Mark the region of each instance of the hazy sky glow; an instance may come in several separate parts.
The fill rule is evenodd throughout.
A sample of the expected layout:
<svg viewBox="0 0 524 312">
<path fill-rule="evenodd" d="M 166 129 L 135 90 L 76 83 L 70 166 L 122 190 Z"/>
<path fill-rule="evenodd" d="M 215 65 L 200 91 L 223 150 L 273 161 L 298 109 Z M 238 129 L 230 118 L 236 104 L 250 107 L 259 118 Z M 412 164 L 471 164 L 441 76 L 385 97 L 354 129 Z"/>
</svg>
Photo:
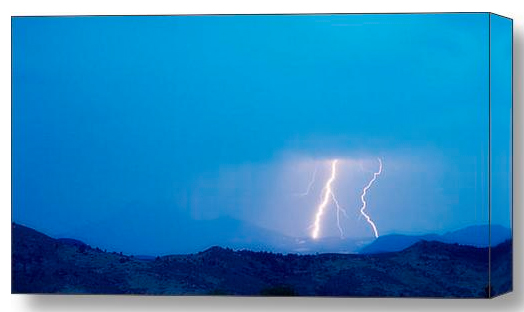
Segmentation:
<svg viewBox="0 0 524 312">
<path fill-rule="evenodd" d="M 13 220 L 54 235 L 71 235 L 103 247 L 139 253 L 177 252 L 176 243 L 197 241 L 189 232 L 211 237 L 216 234 L 203 224 L 212 219 L 231 218 L 294 237 L 309 237 L 322 186 L 329 177 L 331 159 L 339 159 L 339 174 L 333 185 L 337 198 L 348 214 L 341 222 L 347 237 L 371 237 L 373 232 L 359 213 L 360 193 L 378 167 L 377 156 L 383 160 L 383 172 L 367 193 L 368 212 L 382 234 L 444 232 L 469 225 L 487 223 L 488 71 L 488 14 L 436 15 L 196 16 L 13 18 Z M 327 206 L 320 236 L 339 236 L 334 206 Z M 492 222 L 509 227 L 509 211 L 492 213 Z M 306 191 L 314 170 L 317 176 L 308 196 L 296 195 Z"/>
</svg>

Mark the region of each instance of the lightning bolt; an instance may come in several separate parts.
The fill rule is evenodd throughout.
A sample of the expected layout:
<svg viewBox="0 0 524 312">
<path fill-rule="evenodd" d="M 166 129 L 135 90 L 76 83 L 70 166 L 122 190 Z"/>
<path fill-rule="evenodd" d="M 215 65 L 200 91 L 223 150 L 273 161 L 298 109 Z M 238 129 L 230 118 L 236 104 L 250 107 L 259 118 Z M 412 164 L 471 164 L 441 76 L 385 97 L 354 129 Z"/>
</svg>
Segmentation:
<svg viewBox="0 0 524 312">
<path fill-rule="evenodd" d="M 322 200 L 317 209 L 314 222 L 313 229 L 311 235 L 313 239 L 317 239 L 319 234 L 320 228 L 320 221 L 325 209 L 329 202 L 329 198 L 334 198 L 333 192 L 331 186 L 333 182 L 336 178 L 336 167 L 339 159 L 334 159 L 331 164 L 331 175 L 323 189 L 323 193 Z"/>
<path fill-rule="evenodd" d="M 375 237 L 378 238 L 379 236 L 377 229 L 375 224 L 371 219 L 365 212 L 366 206 L 367 204 L 365 200 L 366 193 L 369 188 L 370 188 L 382 171 L 382 162 L 380 158 L 378 158 L 379 164 L 379 169 L 378 171 L 374 173 L 373 177 L 369 182 L 364 188 L 362 193 L 361 196 L 362 205 L 360 211 L 361 214 L 371 226 L 374 232 Z"/>
<path fill-rule="evenodd" d="M 305 192 L 297 194 L 295 195 L 298 196 L 302 197 L 304 196 L 308 196 L 311 190 L 313 185 L 314 185 L 316 179 L 317 169 L 319 168 L 315 167 L 315 169 L 312 175 L 311 179 Z"/>
<path fill-rule="evenodd" d="M 332 195 L 332 199 L 335 204 L 336 208 L 337 208 L 336 213 L 337 226 L 339 230 L 341 238 L 344 238 L 344 233 L 342 228 L 340 224 L 340 213 L 341 211 L 348 220 L 349 218 L 345 209 L 341 207 L 333 192 L 330 194 Z"/>
</svg>

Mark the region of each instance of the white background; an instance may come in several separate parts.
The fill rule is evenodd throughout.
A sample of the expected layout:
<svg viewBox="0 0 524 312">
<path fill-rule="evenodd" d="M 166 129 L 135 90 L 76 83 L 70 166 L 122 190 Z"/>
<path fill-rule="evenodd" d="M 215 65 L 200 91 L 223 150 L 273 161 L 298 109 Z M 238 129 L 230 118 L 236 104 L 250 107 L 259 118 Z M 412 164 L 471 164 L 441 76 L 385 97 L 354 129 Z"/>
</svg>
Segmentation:
<svg viewBox="0 0 524 312">
<path fill-rule="evenodd" d="M 0 136 L 2 150 L 0 166 L 0 208 L 1 215 L 0 234 L 1 244 L 0 311 L 208 311 L 362 311 L 495 311 L 524 311 L 523 269 L 522 227 L 524 215 L 522 211 L 524 195 L 523 188 L 524 169 L 522 164 L 524 149 L 523 144 L 524 124 L 523 91 L 524 5 L 520 0 L 463 1 L 455 0 L 424 1 L 408 0 L 361 1 L 307 0 L 288 1 L 280 0 L 253 1 L 243 0 L 217 1 L 207 0 L 167 1 L 145 0 L 110 1 L 106 0 L 76 1 L 72 0 L 8 0 L 0 3 L 1 17 L 1 42 L 0 75 L 1 79 Z M 64 296 L 10 295 L 10 266 L 11 178 L 10 137 L 11 133 L 10 88 L 10 49 L 11 15 L 37 15 L 160 14 L 261 13 L 357 13 L 361 12 L 494 12 L 514 19 L 514 254 L 514 293 L 491 300 L 473 299 L 467 300 L 405 299 L 290 298 L 180 297 L 96 296 Z"/>
</svg>

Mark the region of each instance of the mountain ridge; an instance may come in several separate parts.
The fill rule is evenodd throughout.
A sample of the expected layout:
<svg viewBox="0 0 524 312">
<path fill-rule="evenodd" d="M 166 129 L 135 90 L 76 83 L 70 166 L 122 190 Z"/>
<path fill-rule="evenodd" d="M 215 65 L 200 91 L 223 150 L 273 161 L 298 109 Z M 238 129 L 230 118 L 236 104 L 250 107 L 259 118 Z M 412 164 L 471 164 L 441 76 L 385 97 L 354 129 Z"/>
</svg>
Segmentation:
<svg viewBox="0 0 524 312">
<path fill-rule="evenodd" d="M 298 295 L 305 296 L 456 297 L 485 297 L 488 278 L 488 249 L 437 242 L 421 241 L 402 251 L 372 255 L 342 254 L 324 254 L 312 255 L 282 254 L 263 251 L 237 250 L 214 246 L 196 254 L 162 256 L 146 260 L 116 252 L 105 252 L 97 248 L 61 241 L 26 227 L 12 223 L 12 293 L 77 293 L 183 295 Z M 493 255 L 492 290 L 491 295 L 497 295 L 511 290 L 511 240 L 491 249 Z"/>
<path fill-rule="evenodd" d="M 511 239 L 511 230 L 499 225 L 491 225 L 491 230 L 489 225 L 472 225 L 457 230 L 447 232 L 441 235 L 437 234 L 414 235 L 392 234 L 381 236 L 358 251 L 359 253 L 368 254 L 400 251 L 422 240 L 431 241 L 437 241 L 452 244 L 458 244 L 467 246 L 484 247 L 488 247 L 490 243 L 494 246 L 499 244 L 506 240 Z M 490 232 L 491 234 L 491 242 L 490 239 Z"/>
</svg>

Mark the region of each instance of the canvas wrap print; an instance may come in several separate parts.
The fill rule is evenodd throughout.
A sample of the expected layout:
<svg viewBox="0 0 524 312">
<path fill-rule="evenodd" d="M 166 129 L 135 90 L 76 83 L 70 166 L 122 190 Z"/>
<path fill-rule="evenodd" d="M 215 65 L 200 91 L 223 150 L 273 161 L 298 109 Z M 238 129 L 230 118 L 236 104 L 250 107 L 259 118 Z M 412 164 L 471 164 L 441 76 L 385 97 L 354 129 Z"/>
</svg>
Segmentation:
<svg viewBox="0 0 524 312">
<path fill-rule="evenodd" d="M 368 14 L 12 17 L 12 293 L 296 296 L 488 298 L 512 291 L 512 20 L 490 13 L 441 14 Z"/>
</svg>

